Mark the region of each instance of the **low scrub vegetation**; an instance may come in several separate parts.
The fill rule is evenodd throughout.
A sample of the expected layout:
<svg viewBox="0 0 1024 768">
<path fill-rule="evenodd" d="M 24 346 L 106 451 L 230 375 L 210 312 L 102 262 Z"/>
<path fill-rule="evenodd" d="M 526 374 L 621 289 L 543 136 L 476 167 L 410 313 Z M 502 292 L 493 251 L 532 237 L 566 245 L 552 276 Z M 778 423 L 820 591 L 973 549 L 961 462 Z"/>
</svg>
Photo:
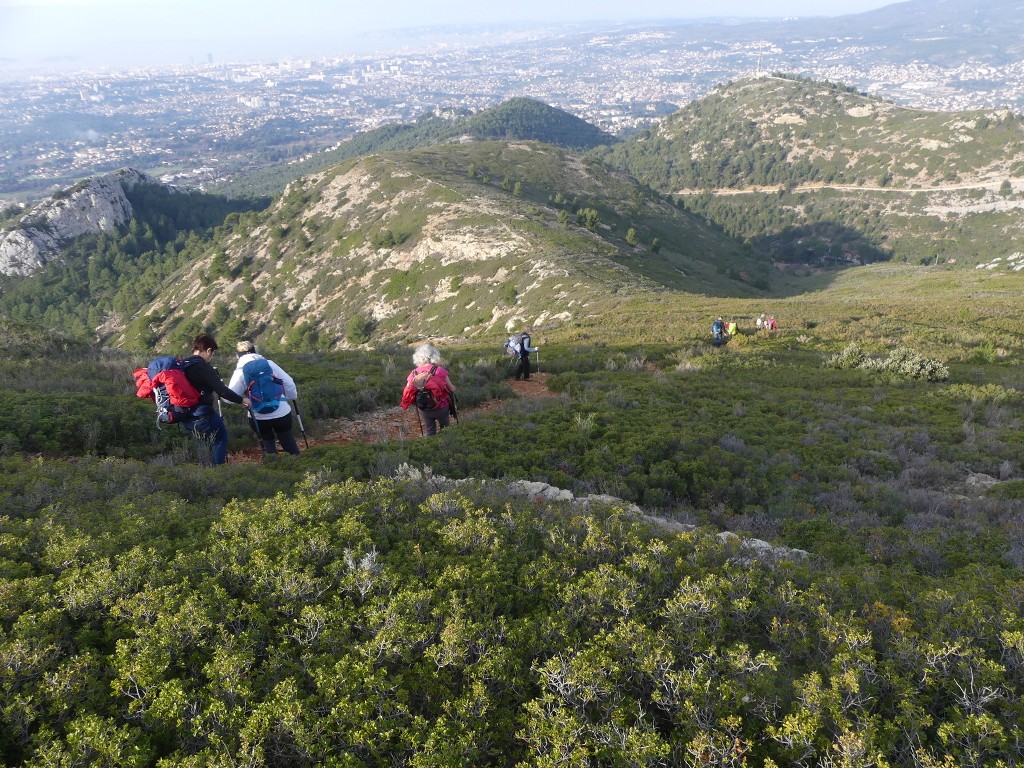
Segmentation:
<svg viewBox="0 0 1024 768">
<path fill-rule="evenodd" d="M 905 347 L 899 347 L 893 350 L 884 358 L 869 357 L 858 344 L 851 344 L 841 352 L 829 358 L 824 365 L 828 367 L 846 369 L 854 368 L 905 379 L 922 379 L 928 381 L 946 381 L 949 377 L 949 369 L 940 361 L 925 358 L 915 351 Z"/>
<path fill-rule="evenodd" d="M 39 356 L 31 335 L 8 328 L 0 468 L 0 761 L 8 765 L 224 765 L 225 761 L 285 765 L 790 765 L 989 766 L 1021 763 L 1024 629 L 1019 609 L 1024 527 L 1021 455 L 1024 406 L 1013 356 L 973 364 L 969 342 L 947 346 L 947 363 L 881 342 L 889 317 L 841 324 L 872 343 L 870 355 L 809 322 L 775 335 L 745 333 L 714 349 L 705 332 L 639 345 L 537 340 L 552 398 L 511 400 L 500 345 L 448 349 L 464 409 L 461 422 L 432 439 L 315 446 L 297 458 L 205 468 L 176 429 L 156 430 L 150 404 L 133 397 L 130 355 L 58 346 Z M 410 364 L 408 347 L 363 352 L 274 355 L 297 380 L 307 428 L 316 435 L 357 412 L 394 407 Z M 586 505 L 513 496 L 512 480 L 542 481 L 593 499 Z M 226 408 L 235 447 L 252 445 L 238 409 Z M 506 403 L 475 414 L 468 406 L 498 397 Z"/>
</svg>

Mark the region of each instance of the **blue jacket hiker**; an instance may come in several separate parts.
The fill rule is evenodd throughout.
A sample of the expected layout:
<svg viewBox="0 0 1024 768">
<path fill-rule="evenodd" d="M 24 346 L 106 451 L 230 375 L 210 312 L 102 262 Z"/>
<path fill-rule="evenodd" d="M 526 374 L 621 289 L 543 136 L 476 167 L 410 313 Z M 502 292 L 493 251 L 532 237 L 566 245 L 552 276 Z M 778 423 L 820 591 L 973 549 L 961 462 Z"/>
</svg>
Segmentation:
<svg viewBox="0 0 1024 768">
<path fill-rule="evenodd" d="M 725 340 L 725 333 L 726 327 L 722 317 L 718 317 L 712 324 L 712 341 L 715 346 L 721 346 Z"/>
<path fill-rule="evenodd" d="M 210 363 L 218 348 L 216 340 L 208 334 L 201 334 L 193 341 L 193 355 L 183 361 L 187 364 L 184 372 L 186 377 L 201 394 L 199 404 L 179 423 L 197 438 L 210 445 L 211 453 L 210 460 L 213 465 L 224 464 L 227 457 L 228 433 L 226 425 L 216 406 L 218 397 L 248 407 L 252 404 L 249 399 L 231 390 Z"/>
<path fill-rule="evenodd" d="M 297 388 L 293 378 L 272 360 L 268 360 L 257 353 L 252 341 L 240 341 L 237 345 L 238 361 L 229 383 L 230 389 L 237 394 L 249 396 L 252 403 L 249 416 L 254 429 L 258 433 L 261 445 L 265 454 L 276 454 L 278 441 L 284 451 L 292 455 L 298 455 L 300 451 L 293 433 L 292 407 L 288 401 L 297 399 Z M 261 360 L 269 365 L 269 374 L 273 381 L 270 385 L 272 401 L 260 404 L 253 388 L 259 385 L 259 370 L 268 366 L 251 365 Z"/>
</svg>

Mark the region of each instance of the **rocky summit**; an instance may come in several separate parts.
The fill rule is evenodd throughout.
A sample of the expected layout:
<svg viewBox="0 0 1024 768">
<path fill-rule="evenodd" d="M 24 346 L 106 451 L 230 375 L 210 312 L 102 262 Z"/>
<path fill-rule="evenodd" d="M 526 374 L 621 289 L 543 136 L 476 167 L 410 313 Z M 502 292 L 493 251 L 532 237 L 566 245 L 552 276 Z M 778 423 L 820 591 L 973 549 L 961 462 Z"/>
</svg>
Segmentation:
<svg viewBox="0 0 1024 768">
<path fill-rule="evenodd" d="M 55 258 L 59 258 L 62 246 L 75 237 L 87 234 L 110 233 L 131 220 L 134 211 L 125 193 L 137 184 L 153 184 L 158 183 L 139 171 L 128 168 L 81 182 L 67 191 L 54 196 L 24 216 L 15 228 L 0 233 L 0 275 L 30 275 Z"/>
</svg>

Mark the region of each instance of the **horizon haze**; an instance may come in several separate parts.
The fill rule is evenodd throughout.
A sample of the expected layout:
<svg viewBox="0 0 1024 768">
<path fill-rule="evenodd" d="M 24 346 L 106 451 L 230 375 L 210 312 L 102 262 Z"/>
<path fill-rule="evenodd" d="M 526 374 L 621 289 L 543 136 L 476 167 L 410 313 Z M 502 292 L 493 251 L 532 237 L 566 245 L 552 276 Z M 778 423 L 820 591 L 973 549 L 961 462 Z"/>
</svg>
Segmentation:
<svg viewBox="0 0 1024 768">
<path fill-rule="evenodd" d="M 622 4 L 603 0 L 554 4 L 532 0 L 494 7 L 472 2 L 418 2 L 403 0 L 344 8 L 324 0 L 303 0 L 283 6 L 265 1 L 208 3 L 189 0 L 172 5 L 162 0 L 0 0 L 0 71 L 11 73 L 39 69 L 71 71 L 84 69 L 145 67 L 217 62 L 377 53 L 442 45 L 463 47 L 510 41 L 513 34 L 527 36 L 533 31 L 567 24 L 622 23 L 709 20 L 720 21 L 796 17 L 827 17 L 867 11 L 893 4 L 882 0 L 844 0 L 830 3 L 827 9 L 809 0 L 780 0 L 768 9 L 754 0 L 723 0 L 710 8 L 704 3 L 639 0 L 624 10 Z M 496 28 L 516 25 L 515 32 Z"/>
</svg>

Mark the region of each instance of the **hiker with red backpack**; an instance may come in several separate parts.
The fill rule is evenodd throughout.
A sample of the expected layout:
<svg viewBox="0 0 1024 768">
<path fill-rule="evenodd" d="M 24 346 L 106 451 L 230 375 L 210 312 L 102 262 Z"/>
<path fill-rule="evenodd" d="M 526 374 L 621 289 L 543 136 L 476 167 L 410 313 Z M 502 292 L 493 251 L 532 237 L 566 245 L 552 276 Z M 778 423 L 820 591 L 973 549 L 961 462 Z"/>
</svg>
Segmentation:
<svg viewBox="0 0 1024 768">
<path fill-rule="evenodd" d="M 218 397 L 250 408 L 250 399 L 234 392 L 225 384 L 211 362 L 218 348 L 216 340 L 210 334 L 200 334 L 195 338 L 191 356 L 182 361 L 185 366 L 185 376 L 200 393 L 199 404 L 180 422 L 183 427 L 199 439 L 211 445 L 211 464 L 216 465 L 225 463 L 227 457 L 228 435 L 227 427 L 217 407 Z"/>
<path fill-rule="evenodd" d="M 218 396 L 249 408 L 251 401 L 246 397 L 240 396 L 227 387 L 210 363 L 218 347 L 214 338 L 206 333 L 195 338 L 191 357 L 183 359 L 171 356 L 156 357 L 147 367 L 136 369 L 134 373 L 138 397 L 152 399 L 156 405 L 157 425 L 178 424 L 210 447 L 211 451 L 210 461 L 214 465 L 223 464 L 227 458 L 228 431 L 218 408 Z"/>
<path fill-rule="evenodd" d="M 415 404 L 423 433 L 427 436 L 435 435 L 438 430 L 448 426 L 454 399 L 455 388 L 449 379 L 447 370 L 441 365 L 442 360 L 440 351 L 430 344 L 423 344 L 416 349 L 413 354 L 414 369 L 409 373 L 400 404 L 404 411 Z"/>
<path fill-rule="evenodd" d="M 297 399 L 297 389 L 293 378 L 273 361 L 259 355 L 251 341 L 240 341 L 236 346 L 238 361 L 228 386 L 237 394 L 247 396 L 251 403 L 249 413 L 265 454 L 277 454 L 277 441 L 288 454 L 299 455 L 300 451 L 293 433 L 292 407 L 289 402 Z"/>
</svg>

